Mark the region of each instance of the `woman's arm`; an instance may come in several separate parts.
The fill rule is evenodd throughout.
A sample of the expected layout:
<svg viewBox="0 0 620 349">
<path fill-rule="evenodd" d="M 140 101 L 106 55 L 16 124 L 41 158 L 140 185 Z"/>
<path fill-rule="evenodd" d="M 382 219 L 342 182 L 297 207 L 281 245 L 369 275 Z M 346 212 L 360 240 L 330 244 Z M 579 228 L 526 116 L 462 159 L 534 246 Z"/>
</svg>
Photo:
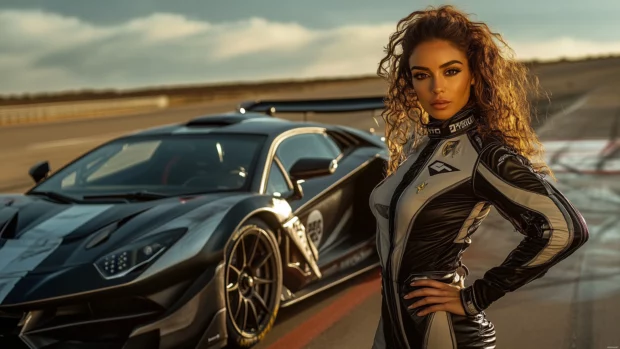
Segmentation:
<svg viewBox="0 0 620 349">
<path fill-rule="evenodd" d="M 487 271 L 483 277 L 461 291 L 461 301 L 466 312 L 471 316 L 486 309 L 495 301 L 510 292 L 544 275 L 551 267 L 569 256 L 588 240 L 588 229 L 585 221 L 581 215 L 563 195 L 540 175 L 534 172 L 527 160 L 500 144 L 494 144 L 481 151 L 479 161 L 474 171 L 472 179 L 475 194 L 481 199 L 492 204 L 504 218 L 510 221 L 517 230 L 525 236 L 521 242 L 507 257 L 502 264 Z"/>
</svg>

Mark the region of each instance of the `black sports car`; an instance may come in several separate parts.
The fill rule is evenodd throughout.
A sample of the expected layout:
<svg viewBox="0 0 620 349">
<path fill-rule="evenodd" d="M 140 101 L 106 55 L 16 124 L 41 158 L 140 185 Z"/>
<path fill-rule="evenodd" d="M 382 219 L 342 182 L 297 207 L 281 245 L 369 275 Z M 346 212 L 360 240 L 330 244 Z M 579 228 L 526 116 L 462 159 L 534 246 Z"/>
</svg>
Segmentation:
<svg viewBox="0 0 620 349">
<path fill-rule="evenodd" d="M 219 348 L 228 345 L 248 348 L 262 339 L 272 326 L 280 307 L 289 305 L 378 265 L 375 250 L 375 221 L 368 207 L 369 192 L 383 177 L 388 152 L 382 138 L 365 131 L 342 126 L 284 120 L 273 116 L 274 107 L 277 112 L 328 112 L 374 110 L 383 108 L 382 98 L 351 99 L 255 102 L 243 104 L 234 112 L 197 118 L 183 124 L 159 127 L 114 139 L 82 156 L 51 175 L 48 162 L 38 163 L 29 172 L 37 184 L 23 195 L 0 195 L 0 348 Z"/>
</svg>

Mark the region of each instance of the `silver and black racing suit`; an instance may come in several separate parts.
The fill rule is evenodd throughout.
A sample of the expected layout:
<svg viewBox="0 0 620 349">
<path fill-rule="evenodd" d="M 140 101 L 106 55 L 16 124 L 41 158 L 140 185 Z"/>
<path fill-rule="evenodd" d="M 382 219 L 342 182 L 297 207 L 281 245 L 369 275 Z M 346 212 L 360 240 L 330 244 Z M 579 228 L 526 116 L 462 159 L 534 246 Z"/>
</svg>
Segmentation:
<svg viewBox="0 0 620 349">
<path fill-rule="evenodd" d="M 495 344 L 495 329 L 484 312 L 494 301 L 545 274 L 549 268 L 567 257 L 588 240 L 587 226 L 581 215 L 564 196 L 540 174 L 533 171 L 530 163 L 523 157 L 514 152 L 497 137 L 483 137 L 477 132 L 478 114 L 472 109 L 464 109 L 448 120 L 443 121 L 434 119 L 427 125 L 428 135 L 417 149 L 409 154 L 396 171 L 386 178 L 374 189 L 370 198 L 370 206 L 377 219 L 377 246 L 382 268 L 382 311 L 374 342 L 373 349 L 392 348 L 396 349 L 493 348 Z M 484 276 L 461 290 L 461 300 L 467 315 L 463 316 L 440 311 L 420 317 L 415 314 L 420 308 L 409 311 L 406 307 L 419 299 L 402 299 L 405 294 L 415 289 L 408 284 L 416 278 L 433 278 L 447 283 L 463 285 L 461 256 L 470 243 L 470 237 L 477 229 L 489 212 L 491 205 L 525 237 L 507 257 L 502 264 L 487 271 Z"/>
</svg>

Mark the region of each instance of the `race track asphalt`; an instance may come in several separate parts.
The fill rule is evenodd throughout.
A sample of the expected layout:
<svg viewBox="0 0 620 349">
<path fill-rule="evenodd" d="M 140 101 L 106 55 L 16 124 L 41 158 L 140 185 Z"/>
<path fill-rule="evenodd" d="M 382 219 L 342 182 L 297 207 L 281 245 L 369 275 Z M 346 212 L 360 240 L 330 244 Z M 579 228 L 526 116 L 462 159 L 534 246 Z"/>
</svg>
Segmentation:
<svg viewBox="0 0 620 349">
<path fill-rule="evenodd" d="M 590 229 L 591 239 L 583 248 L 555 267 L 544 277 L 499 300 L 485 312 L 496 327 L 499 349 L 527 348 L 539 349 L 599 349 L 620 348 L 620 332 L 617 317 L 620 309 L 620 175 L 602 171 L 591 173 L 572 173 L 567 170 L 558 172 L 558 186 L 584 215 Z M 126 132 L 174 122 L 181 122 L 193 117 L 232 109 L 238 101 L 230 100 L 189 106 L 148 114 L 99 119 L 0 128 L 0 192 L 22 192 L 31 184 L 27 174 L 29 166 L 40 160 L 49 160 L 53 168 L 57 168 L 81 153 L 111 138 Z M 620 154 L 620 59 L 612 60 L 557 63 L 535 70 L 552 99 L 551 114 L 541 119 L 545 123 L 538 128 L 539 135 L 545 142 L 570 140 L 609 140 L 604 154 L 592 154 L 595 158 L 607 161 L 619 160 Z M 380 301 L 378 272 L 374 270 L 294 306 L 281 310 L 276 326 L 257 347 L 261 349 L 289 348 L 370 348 L 377 323 Z M 483 275 L 485 270 L 501 262 L 522 238 L 494 209 L 473 238 L 473 244 L 465 255 L 465 262 L 471 271 L 468 283 Z M 342 85 L 265 97 L 333 97 L 383 94 L 385 90 L 383 83 L 371 81 L 356 85 Z M 369 113 L 358 114 L 314 116 L 310 120 L 340 123 L 364 129 L 374 127 L 381 131 L 383 124 L 375 125 Z"/>
</svg>

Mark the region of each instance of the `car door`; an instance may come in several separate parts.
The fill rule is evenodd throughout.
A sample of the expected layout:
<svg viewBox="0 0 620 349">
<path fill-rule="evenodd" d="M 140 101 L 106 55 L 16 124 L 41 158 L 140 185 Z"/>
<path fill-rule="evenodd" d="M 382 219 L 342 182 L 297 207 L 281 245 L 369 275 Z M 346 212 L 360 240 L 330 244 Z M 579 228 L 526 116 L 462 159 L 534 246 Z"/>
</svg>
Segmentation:
<svg viewBox="0 0 620 349">
<path fill-rule="evenodd" d="M 301 183 L 304 194 L 303 199 L 289 201 L 293 210 L 305 226 L 309 236 L 319 251 L 325 242 L 340 224 L 342 216 L 348 205 L 347 200 L 343 200 L 345 196 L 342 188 L 333 190 L 332 185 L 340 176 L 340 173 L 307 180 Z M 292 185 L 290 181 L 289 172 L 295 162 L 302 158 L 307 157 L 334 159 L 339 159 L 341 155 L 340 149 L 334 141 L 327 135 L 323 133 L 312 132 L 294 135 L 283 140 L 276 149 L 274 161 L 271 168 L 276 171 L 272 176 L 271 171 L 267 184 L 267 190 L 282 194 L 276 190 L 292 192 Z"/>
</svg>

